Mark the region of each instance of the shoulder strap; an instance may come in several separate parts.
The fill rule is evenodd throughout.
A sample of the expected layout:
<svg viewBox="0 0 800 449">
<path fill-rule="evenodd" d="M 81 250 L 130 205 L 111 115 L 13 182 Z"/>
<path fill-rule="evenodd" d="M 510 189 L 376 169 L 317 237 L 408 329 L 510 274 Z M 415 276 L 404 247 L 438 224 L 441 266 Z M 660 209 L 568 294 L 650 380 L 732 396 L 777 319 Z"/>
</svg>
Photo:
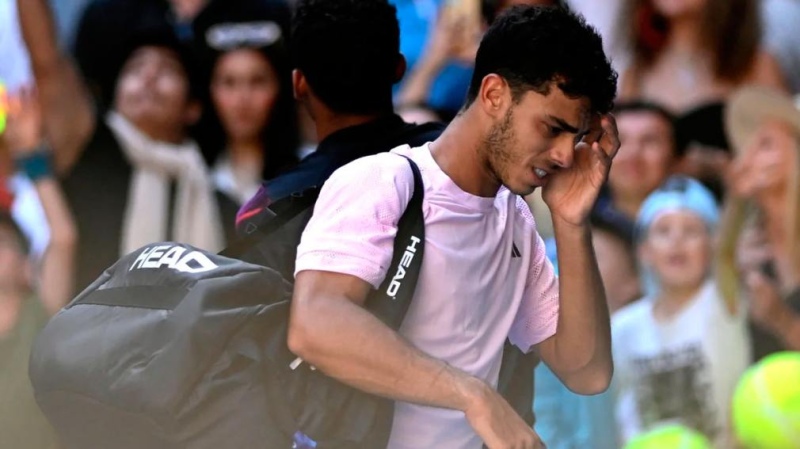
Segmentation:
<svg viewBox="0 0 800 449">
<path fill-rule="evenodd" d="M 402 156 L 408 161 L 413 177 L 413 193 L 398 223 L 398 230 L 394 241 L 393 258 L 381 287 L 371 294 L 367 301 L 366 307 L 387 325 L 396 330 L 401 324 L 415 291 L 421 268 L 425 244 L 424 219 L 422 207 L 424 195 L 424 187 L 418 166 L 409 158 Z M 223 250 L 219 254 L 226 257 L 237 258 L 269 236 L 272 232 L 285 224 L 302 212 L 313 206 L 319 195 L 319 188 L 312 188 L 280 201 L 274 205 L 275 217 L 265 224 Z"/>
<path fill-rule="evenodd" d="M 394 242 L 393 257 L 385 278 L 378 290 L 374 292 L 367 300 L 366 307 L 392 329 L 398 330 L 414 295 L 421 268 L 424 253 L 425 239 L 425 229 L 423 211 L 424 186 L 418 166 L 410 159 L 406 158 L 410 166 L 413 176 L 413 193 L 405 210 L 398 223 L 398 229 Z"/>
</svg>

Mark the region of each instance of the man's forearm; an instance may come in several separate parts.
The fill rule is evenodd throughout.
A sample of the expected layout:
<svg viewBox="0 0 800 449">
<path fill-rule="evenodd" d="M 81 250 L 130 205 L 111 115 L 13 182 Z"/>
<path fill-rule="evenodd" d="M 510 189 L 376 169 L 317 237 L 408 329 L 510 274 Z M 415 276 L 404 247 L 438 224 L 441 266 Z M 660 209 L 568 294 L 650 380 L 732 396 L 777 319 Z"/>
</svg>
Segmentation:
<svg viewBox="0 0 800 449">
<path fill-rule="evenodd" d="M 584 375 L 594 378 L 598 375 L 610 378 L 613 367 L 611 355 L 610 321 L 603 283 L 598 268 L 591 240 L 591 231 L 588 225 L 579 227 L 554 220 L 554 228 L 561 281 L 559 285 L 560 305 L 557 332 L 553 338 L 553 360 L 549 361 L 553 370 L 562 378 L 566 375 L 580 377 Z"/>
<path fill-rule="evenodd" d="M 464 411 L 475 396 L 483 394 L 489 389 L 488 384 L 418 350 L 366 310 L 345 298 L 333 298 L 318 297 L 308 306 L 293 304 L 292 319 L 289 337 L 290 349 L 304 360 L 326 374 L 360 390 L 395 400 Z M 297 310 L 297 307 L 313 307 L 313 310 Z M 297 315 L 304 316 L 299 321 Z"/>
</svg>

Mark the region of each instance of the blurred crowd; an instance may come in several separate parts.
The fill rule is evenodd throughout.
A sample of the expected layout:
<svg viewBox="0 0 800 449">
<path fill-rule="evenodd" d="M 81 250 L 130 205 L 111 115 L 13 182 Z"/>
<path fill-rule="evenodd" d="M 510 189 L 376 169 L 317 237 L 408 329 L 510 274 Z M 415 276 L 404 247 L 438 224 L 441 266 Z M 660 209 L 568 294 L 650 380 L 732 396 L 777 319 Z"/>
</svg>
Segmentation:
<svg viewBox="0 0 800 449">
<path fill-rule="evenodd" d="M 535 373 L 536 428 L 549 448 L 617 449 L 660 424 L 676 422 L 694 429 L 719 448 L 738 448 L 731 421 L 731 400 L 740 377 L 754 363 L 781 350 L 800 351 L 800 96 L 800 18 L 800 1 L 787 0 L 390 0 L 397 12 L 336 35 L 324 35 L 325 26 L 293 29 L 293 13 L 305 0 L 0 0 L 0 448 L 53 448 L 54 438 L 37 410 L 27 378 L 27 357 L 35 335 L 48 319 L 120 257 L 150 242 L 172 240 L 214 251 L 235 240 L 270 202 L 326 180 L 337 164 L 403 144 L 433 140 L 463 104 L 481 34 L 505 8 L 528 3 L 573 9 L 598 29 L 620 78 L 615 114 L 622 144 L 592 218 L 594 244 L 612 313 L 615 377 L 611 390 L 589 398 L 570 393 L 542 363 Z M 554 265 L 556 252 L 546 205 L 536 193 L 528 199 Z"/>
</svg>

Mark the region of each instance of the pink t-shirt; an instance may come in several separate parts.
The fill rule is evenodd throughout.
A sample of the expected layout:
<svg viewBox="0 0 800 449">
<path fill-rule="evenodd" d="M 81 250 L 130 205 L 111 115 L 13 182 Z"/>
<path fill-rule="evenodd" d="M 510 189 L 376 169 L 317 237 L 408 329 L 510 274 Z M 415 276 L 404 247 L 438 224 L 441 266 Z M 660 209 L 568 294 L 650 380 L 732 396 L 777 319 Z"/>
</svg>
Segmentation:
<svg viewBox="0 0 800 449">
<path fill-rule="evenodd" d="M 412 158 L 419 166 L 425 188 L 423 207 L 426 237 L 422 268 L 415 295 L 399 332 L 422 351 L 496 386 L 506 337 L 526 351 L 555 333 L 559 305 L 557 280 L 527 204 L 503 187 L 494 198 L 480 197 L 464 192 L 440 169 L 426 145 L 415 149 L 404 146 L 392 151 Z M 342 273 L 358 277 L 378 288 L 391 261 L 397 223 L 413 193 L 413 178 L 407 161 L 397 155 L 385 153 L 360 159 L 336 171 L 326 183 L 298 248 L 296 271 L 315 270 Z M 480 449 L 482 442 L 469 425 L 462 412 L 397 402 L 389 449 L 423 448 Z"/>
</svg>

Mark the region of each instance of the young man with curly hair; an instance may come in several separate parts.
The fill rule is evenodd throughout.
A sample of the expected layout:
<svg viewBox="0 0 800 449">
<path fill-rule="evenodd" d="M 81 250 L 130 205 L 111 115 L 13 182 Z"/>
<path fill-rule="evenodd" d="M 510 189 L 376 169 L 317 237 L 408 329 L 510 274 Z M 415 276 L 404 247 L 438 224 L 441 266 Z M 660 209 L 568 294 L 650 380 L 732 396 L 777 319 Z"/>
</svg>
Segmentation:
<svg viewBox="0 0 800 449">
<path fill-rule="evenodd" d="M 509 9 L 495 21 L 481 42 L 465 107 L 437 140 L 418 147 L 402 146 L 389 153 L 363 158 L 338 170 L 328 179 L 297 251 L 296 279 L 289 332 L 289 349 L 322 372 L 364 391 L 395 399 L 396 405 L 389 448 L 507 448 L 543 448 L 538 436 L 496 391 L 504 344 L 507 339 L 525 351 L 538 350 L 541 358 L 572 391 L 592 395 L 606 390 L 612 375 L 608 308 L 591 243 L 589 214 L 620 144 L 611 111 L 617 77 L 603 51 L 601 39 L 581 18 L 563 9 L 523 6 Z M 414 186 L 408 164 L 398 154 L 411 158 L 420 167 L 425 190 L 424 210 L 426 231 L 422 269 L 416 292 L 400 331 L 395 333 L 361 306 L 386 275 L 398 222 Z M 521 198 L 540 186 L 552 211 L 562 284 L 557 281 L 527 204 Z"/>
</svg>

